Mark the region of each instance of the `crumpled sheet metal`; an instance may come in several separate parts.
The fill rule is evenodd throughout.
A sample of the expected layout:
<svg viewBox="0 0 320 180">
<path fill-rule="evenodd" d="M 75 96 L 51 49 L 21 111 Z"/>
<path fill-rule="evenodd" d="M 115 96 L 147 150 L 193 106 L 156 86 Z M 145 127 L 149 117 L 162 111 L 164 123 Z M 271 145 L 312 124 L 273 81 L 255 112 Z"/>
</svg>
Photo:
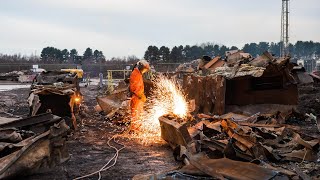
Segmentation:
<svg viewBox="0 0 320 180">
<path fill-rule="evenodd" d="M 15 131 L 17 130 L 13 129 L 0 129 L 0 142 L 18 142 L 22 141 L 22 138 L 20 134 Z M 1 148 L 0 150 L 1 152 Z"/>
<path fill-rule="evenodd" d="M 291 74 L 291 69 L 292 71 L 293 65 L 289 61 L 291 57 L 280 58 L 276 58 L 272 56 L 269 52 L 264 52 L 262 55 L 256 58 L 252 58 L 249 56 L 246 58 L 239 56 L 240 59 L 228 61 L 227 57 L 227 62 L 224 66 L 215 68 L 215 70 L 210 74 L 215 75 L 220 75 L 228 79 L 231 79 L 239 77 L 249 76 L 256 77 L 260 77 L 267 73 L 268 74 L 281 73 L 287 77 L 290 82 L 295 83 L 295 81 Z"/>
<path fill-rule="evenodd" d="M 99 105 L 106 115 L 112 112 L 113 111 L 117 110 L 121 107 L 123 103 L 127 98 L 128 88 L 123 88 L 125 89 L 120 89 L 115 91 L 111 94 L 106 96 L 101 96 L 103 97 L 98 96 L 96 99 Z"/>
<path fill-rule="evenodd" d="M 65 143 L 67 132 L 69 128 L 62 119 L 61 121 L 53 126 L 47 131 L 41 134 L 32 136 L 21 141 L 17 143 L 13 143 L 9 146 L 19 148 L 11 153 L 0 158 L 0 179 L 12 177 L 23 176 L 34 173 L 38 171 L 43 168 L 50 168 L 69 159 L 69 155 L 65 146 Z"/>
<path fill-rule="evenodd" d="M 31 92 L 35 94 L 49 94 L 66 95 L 70 95 L 74 94 L 77 90 L 76 89 L 76 85 L 72 84 L 61 84 L 59 85 L 34 85 L 32 88 Z"/>
<path fill-rule="evenodd" d="M 59 82 L 67 83 L 71 84 L 75 84 L 77 80 L 77 73 L 72 73 L 60 71 L 46 71 L 48 72 L 43 72 L 40 74 L 36 76 L 36 84 L 41 84 L 46 85 L 53 84 Z"/>
<path fill-rule="evenodd" d="M 228 178 L 226 179 L 243 180 L 253 179 L 267 180 L 272 178 L 276 176 L 277 172 L 273 170 L 266 168 L 260 166 L 252 163 L 246 162 L 236 161 L 226 158 L 214 159 L 210 159 L 201 153 L 197 154 L 189 155 L 188 160 L 189 158 L 191 164 L 207 174 L 211 175 L 213 177 L 221 179 Z"/>
<path fill-rule="evenodd" d="M 267 68 L 262 67 L 258 67 L 252 66 L 248 64 L 241 64 L 238 69 L 237 69 L 233 67 L 224 66 L 222 67 L 217 67 L 214 72 L 215 75 L 219 75 L 223 76 L 228 79 L 232 79 L 238 77 L 246 76 L 261 77 L 266 69 Z"/>
<path fill-rule="evenodd" d="M 159 118 L 161 129 L 161 137 L 165 140 L 173 147 L 177 147 L 178 145 L 187 146 L 187 144 L 191 142 L 192 140 L 185 124 L 181 124 L 167 119 L 168 118 L 161 117 Z"/>
<path fill-rule="evenodd" d="M 245 122 L 251 119 L 243 115 L 243 121 L 239 120 L 238 122 L 232 121 L 233 114 L 218 116 L 212 116 L 201 114 L 199 116 L 202 120 L 188 129 L 192 139 L 186 146 L 181 139 L 188 136 L 179 136 L 180 139 L 175 138 L 167 135 L 174 133 L 168 131 L 178 131 L 181 126 L 178 122 L 171 122 L 175 119 L 166 119 L 166 116 L 159 118 L 160 122 L 166 122 L 166 125 L 172 128 L 161 132 L 166 134 L 163 139 L 170 142 L 170 144 L 177 144 L 173 147 L 175 152 L 180 152 L 177 159 L 184 157 L 189 157 L 188 162 L 203 172 L 212 176 L 219 178 L 224 177 L 224 178 L 239 179 L 243 177 L 249 178 L 249 176 L 255 177 L 254 172 L 247 172 L 245 176 L 239 174 L 242 172 L 233 172 L 240 176 L 236 177 L 227 176 L 232 173 L 230 169 L 226 167 L 226 176 L 219 173 L 215 170 L 222 167 L 211 168 L 216 166 L 206 162 L 215 162 L 219 159 L 220 163 L 227 164 L 220 158 L 228 158 L 227 161 L 233 160 L 236 166 L 246 161 L 253 162 L 259 159 L 262 162 L 272 162 L 278 166 L 274 167 L 269 164 L 265 163 L 260 164 L 259 168 L 267 168 L 269 173 L 266 179 L 271 179 L 276 171 L 290 178 L 301 175 L 294 173 L 294 170 L 288 170 L 286 166 L 281 166 L 281 164 L 290 161 L 301 163 L 303 161 L 315 163 L 319 160 L 319 137 L 313 137 L 303 134 L 299 134 L 301 128 L 296 126 L 285 124 L 278 124 L 275 119 L 272 122 L 276 124 L 269 124 L 263 119 L 273 118 L 282 118 L 285 120 L 279 122 L 285 123 L 289 117 L 300 117 L 300 115 L 294 112 L 283 114 L 257 115 L 255 123 Z M 209 160 L 195 158 L 201 153 L 206 153 L 205 157 Z M 180 150 L 175 150 L 178 146 Z M 255 179 L 262 179 L 260 178 L 252 178 Z M 227 119 L 220 119 L 224 117 Z"/>
<path fill-rule="evenodd" d="M 271 63 L 272 60 L 274 60 L 274 58 L 270 53 L 266 51 L 267 52 L 265 52 L 261 55 L 249 62 L 248 64 L 258 67 L 265 67 L 270 63 Z"/>
<path fill-rule="evenodd" d="M 81 93 L 76 84 L 71 84 L 59 82 L 52 85 L 37 85 L 33 84 L 31 87 L 31 92 L 28 98 L 28 100 L 30 111 L 30 115 L 32 116 L 50 111 L 55 114 L 63 117 L 66 116 L 70 117 L 73 121 L 73 128 L 77 130 L 76 118 L 74 112 L 74 107 L 77 106 L 76 98 L 80 98 L 80 102 L 82 101 L 82 97 Z"/>
<path fill-rule="evenodd" d="M 239 149 L 244 152 L 250 152 L 253 158 L 258 158 L 262 156 L 267 160 L 280 160 L 279 156 L 280 157 L 286 157 L 281 160 L 301 161 L 304 160 L 316 162 L 319 144 L 319 140 L 315 139 L 308 141 L 303 140 L 294 130 L 296 128 L 288 126 L 287 128 L 273 128 L 269 124 L 264 127 L 260 124 L 261 127 L 254 127 L 255 124 L 246 124 L 250 126 L 249 131 L 247 126 L 240 126 L 230 120 L 221 120 L 221 126 L 225 133 L 232 139 L 236 140 L 235 145 Z M 302 148 L 297 146 L 302 144 L 303 148 Z M 280 149 L 285 149 L 285 151 L 281 151 Z M 247 123 L 242 123 L 240 124 L 244 125 Z M 279 146 L 279 150 L 275 147 Z M 277 130 L 281 130 L 280 132 Z M 288 143 L 284 143 L 288 141 Z"/>
<path fill-rule="evenodd" d="M 44 113 L 35 116 L 31 116 L 24 118 L 20 118 L 13 121 L 3 122 L 5 123 L 0 123 L 0 128 L 6 129 L 9 128 L 16 128 L 24 130 L 37 129 L 42 133 L 45 129 L 41 126 L 51 125 L 60 121 L 62 119 L 58 116 L 54 115 L 51 113 Z"/>
</svg>

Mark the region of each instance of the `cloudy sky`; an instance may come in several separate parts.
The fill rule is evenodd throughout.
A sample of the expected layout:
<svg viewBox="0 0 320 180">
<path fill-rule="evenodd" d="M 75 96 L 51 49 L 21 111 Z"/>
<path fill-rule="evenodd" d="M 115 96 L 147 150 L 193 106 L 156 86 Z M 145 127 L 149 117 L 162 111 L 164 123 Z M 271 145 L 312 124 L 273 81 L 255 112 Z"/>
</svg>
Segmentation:
<svg viewBox="0 0 320 180">
<path fill-rule="evenodd" d="M 212 42 L 229 46 L 234 45 L 241 47 L 247 42 L 274 41 L 279 41 L 280 35 L 281 0 L 148 0 L 0 0 L 0 53 L 11 54 L 19 53 L 23 55 L 40 54 L 43 47 L 52 46 L 62 49 L 69 49 L 76 48 L 81 55 L 88 46 L 94 49 L 102 50 L 107 58 L 131 55 L 142 57 L 148 45 L 167 46 L 171 48 L 176 45 L 192 45 L 205 42 Z M 290 0 L 290 41 L 307 40 L 320 41 L 320 0 Z"/>
</svg>

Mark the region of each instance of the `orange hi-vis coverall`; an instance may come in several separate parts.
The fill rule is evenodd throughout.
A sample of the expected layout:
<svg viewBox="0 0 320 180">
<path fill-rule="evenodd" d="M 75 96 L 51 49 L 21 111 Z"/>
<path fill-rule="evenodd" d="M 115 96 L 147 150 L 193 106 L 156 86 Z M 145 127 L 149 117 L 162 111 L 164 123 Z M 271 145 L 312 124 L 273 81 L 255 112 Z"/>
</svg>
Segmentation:
<svg viewBox="0 0 320 180">
<path fill-rule="evenodd" d="M 144 94 L 144 84 L 142 74 L 138 68 L 134 68 L 130 76 L 130 91 L 132 94 L 130 103 L 131 109 L 131 129 L 134 130 L 138 130 L 141 125 L 138 122 L 142 112 L 143 112 L 143 106 L 146 99 L 145 95 Z"/>
</svg>

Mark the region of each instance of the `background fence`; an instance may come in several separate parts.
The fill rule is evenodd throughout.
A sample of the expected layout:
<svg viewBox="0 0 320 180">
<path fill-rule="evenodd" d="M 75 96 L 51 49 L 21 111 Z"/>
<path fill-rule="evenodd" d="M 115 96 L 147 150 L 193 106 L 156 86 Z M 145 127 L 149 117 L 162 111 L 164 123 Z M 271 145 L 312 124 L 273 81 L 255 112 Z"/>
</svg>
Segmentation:
<svg viewBox="0 0 320 180">
<path fill-rule="evenodd" d="M 128 65 L 131 70 L 133 66 L 132 64 L 102 64 L 104 65 L 96 64 L 85 64 L 81 66 L 85 73 L 89 73 L 91 77 L 97 77 L 100 72 L 104 74 L 105 77 L 107 74 L 107 70 L 123 70 L 127 68 Z M 32 69 L 32 64 L 0 64 L 0 73 L 15 71 L 27 70 Z M 38 64 L 40 69 L 41 68 L 42 68 L 46 70 L 57 70 L 71 68 L 77 68 L 77 64 Z M 162 63 L 160 64 L 153 64 L 153 65 L 158 72 L 173 72 L 178 67 L 179 63 Z"/>
</svg>

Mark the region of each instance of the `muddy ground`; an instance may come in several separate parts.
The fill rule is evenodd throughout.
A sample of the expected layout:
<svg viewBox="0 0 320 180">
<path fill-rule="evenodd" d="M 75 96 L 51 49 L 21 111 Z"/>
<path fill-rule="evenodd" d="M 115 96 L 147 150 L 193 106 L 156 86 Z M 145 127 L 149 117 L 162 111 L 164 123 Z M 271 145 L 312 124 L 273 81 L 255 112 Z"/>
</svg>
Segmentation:
<svg viewBox="0 0 320 180">
<path fill-rule="evenodd" d="M 84 104 L 88 109 L 86 115 L 82 116 L 82 121 L 79 130 L 71 135 L 67 143 L 70 155 L 70 159 L 66 162 L 55 168 L 41 172 L 32 176 L 24 177 L 24 179 L 36 180 L 51 179 L 63 180 L 64 179 L 72 179 L 98 170 L 114 156 L 115 150 L 111 148 L 107 145 L 107 141 L 115 134 L 119 132 L 119 128 L 111 123 L 105 120 L 104 117 L 94 111 L 93 107 L 97 104 L 95 98 L 97 94 L 97 87 L 88 87 L 80 89 L 84 95 Z M 171 148 L 163 141 L 159 141 L 146 145 L 136 139 L 119 138 L 115 139 L 126 146 L 120 153 L 118 160 L 115 166 L 102 173 L 102 179 L 129 179 L 138 174 L 143 174 L 156 173 L 171 170 L 180 166 L 180 164 L 174 160 Z M 29 113 L 27 101 L 29 89 L 18 89 L 15 90 L 0 92 L 0 107 L 2 107 L 2 111 L 6 111 L 15 115 L 25 116 Z M 98 175 L 95 175 L 85 179 L 98 179 Z M 111 140 L 112 145 L 115 145 Z M 116 145 L 120 148 L 122 146 Z"/>
<path fill-rule="evenodd" d="M 312 113 L 317 116 L 319 117 L 320 115 L 320 83 L 316 83 L 312 86 L 303 86 L 299 87 L 299 99 L 298 104 L 299 102 L 298 109 L 301 113 Z"/>
<path fill-rule="evenodd" d="M 43 171 L 31 176 L 25 177 L 23 179 L 72 179 L 98 170 L 114 156 L 115 150 L 109 147 L 107 144 L 108 139 L 118 132 L 120 128 L 105 120 L 104 117 L 94 111 L 93 108 L 96 104 L 95 98 L 97 94 L 97 88 L 93 86 L 80 89 L 84 95 L 84 106 L 88 108 L 85 115 L 82 118 L 81 126 L 78 131 L 70 135 L 67 145 L 70 153 L 70 159 L 59 166 L 52 169 Z M 148 145 L 144 145 L 136 139 L 132 139 L 118 138 L 119 142 L 125 145 L 124 149 L 120 151 L 119 158 L 115 166 L 102 173 L 102 179 L 129 179 L 138 174 L 149 174 L 172 170 L 182 165 L 175 161 L 173 157 L 171 148 L 163 141 L 152 143 Z M 0 92 L 0 105 L 1 111 L 5 111 L 15 115 L 24 116 L 28 115 L 28 107 L 27 100 L 29 89 L 18 89 L 15 90 Z M 299 103 L 298 110 L 304 113 L 312 113 L 319 117 L 320 115 L 320 85 L 312 87 L 308 86 L 299 88 Z M 98 175 L 94 175 L 87 179 L 98 179 Z M 118 145 L 116 147 L 122 147 Z"/>
</svg>

